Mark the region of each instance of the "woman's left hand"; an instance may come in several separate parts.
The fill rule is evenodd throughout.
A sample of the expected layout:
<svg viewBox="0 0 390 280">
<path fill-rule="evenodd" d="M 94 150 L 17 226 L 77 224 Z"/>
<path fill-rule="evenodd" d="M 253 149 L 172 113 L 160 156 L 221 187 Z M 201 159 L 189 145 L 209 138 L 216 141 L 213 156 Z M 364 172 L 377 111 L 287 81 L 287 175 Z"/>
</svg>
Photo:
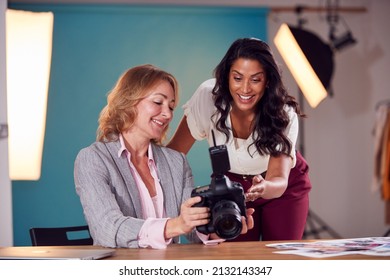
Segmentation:
<svg viewBox="0 0 390 280">
<path fill-rule="evenodd" d="M 259 198 L 260 198 L 264 195 L 265 189 L 265 180 L 261 175 L 257 175 L 253 177 L 252 182 L 252 186 L 250 187 L 245 195 L 246 199 L 245 200 L 246 202 L 250 201 L 254 201 Z"/>
</svg>

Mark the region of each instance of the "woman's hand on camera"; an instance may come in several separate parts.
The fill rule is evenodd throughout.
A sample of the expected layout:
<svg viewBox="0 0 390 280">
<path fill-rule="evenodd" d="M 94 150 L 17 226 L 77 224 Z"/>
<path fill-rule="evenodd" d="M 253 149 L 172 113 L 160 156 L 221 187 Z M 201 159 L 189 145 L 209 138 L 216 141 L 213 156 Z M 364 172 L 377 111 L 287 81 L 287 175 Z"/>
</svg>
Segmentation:
<svg viewBox="0 0 390 280">
<path fill-rule="evenodd" d="M 241 234 L 245 234 L 246 233 L 251 229 L 254 227 L 254 221 L 253 216 L 252 216 L 255 211 L 255 209 L 253 208 L 250 208 L 246 209 L 246 217 L 242 216 L 242 227 Z"/>
<path fill-rule="evenodd" d="M 179 235 L 188 233 L 193 230 L 197 226 L 204 225 L 208 223 L 210 214 L 209 213 L 209 209 L 206 207 L 191 207 L 195 204 L 201 202 L 201 197 L 197 196 L 187 199 L 181 206 L 180 214 L 178 217 L 170 219 L 167 222 L 165 230 L 165 238 L 168 239 Z"/>
</svg>

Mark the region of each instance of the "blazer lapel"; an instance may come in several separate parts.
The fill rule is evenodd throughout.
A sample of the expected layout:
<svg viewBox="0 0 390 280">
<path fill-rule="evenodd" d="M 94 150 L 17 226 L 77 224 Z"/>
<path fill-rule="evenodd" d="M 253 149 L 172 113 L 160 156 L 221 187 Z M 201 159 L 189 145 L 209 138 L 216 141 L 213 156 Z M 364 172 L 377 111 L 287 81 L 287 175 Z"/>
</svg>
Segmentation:
<svg viewBox="0 0 390 280">
<path fill-rule="evenodd" d="M 130 167 L 126 157 L 124 153 L 118 158 L 118 152 L 120 148 L 120 143 L 118 139 L 118 141 L 105 143 L 108 150 L 115 163 L 118 168 L 128 192 L 131 199 L 131 202 L 134 206 L 134 210 L 138 218 L 142 218 L 143 216 L 142 210 L 141 201 L 138 188 L 134 179 L 131 173 Z"/>
<path fill-rule="evenodd" d="M 164 196 L 164 204 L 165 210 L 167 217 L 174 217 L 178 216 L 178 209 L 176 204 L 178 200 L 175 189 L 174 182 L 170 168 L 170 163 L 168 163 L 167 159 L 161 148 L 161 147 L 152 144 L 152 149 L 155 163 L 157 170 L 157 174 L 160 180 L 160 182 Z M 178 186 L 181 187 L 183 186 Z"/>
</svg>

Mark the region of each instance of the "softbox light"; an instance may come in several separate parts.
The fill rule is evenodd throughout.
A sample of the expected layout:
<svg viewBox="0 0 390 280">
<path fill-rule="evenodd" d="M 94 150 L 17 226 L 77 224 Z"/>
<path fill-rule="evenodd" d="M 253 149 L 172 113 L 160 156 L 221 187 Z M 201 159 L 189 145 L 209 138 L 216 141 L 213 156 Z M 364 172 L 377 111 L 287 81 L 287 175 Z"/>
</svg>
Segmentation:
<svg viewBox="0 0 390 280">
<path fill-rule="evenodd" d="M 39 180 L 41 173 L 42 158 L 44 141 L 49 83 L 50 76 L 54 14 L 50 12 L 36 12 L 7 9 L 6 14 L 6 46 L 7 92 L 7 105 L 9 128 L 9 171 L 11 180 Z"/>
<path fill-rule="evenodd" d="M 317 107 L 320 102 L 325 99 L 328 93 L 327 91 L 330 87 L 334 66 L 333 52 L 330 46 L 326 44 L 316 35 L 304 29 L 291 26 L 286 24 L 282 24 L 274 38 L 274 42 L 283 59 L 309 104 L 313 108 Z"/>
</svg>

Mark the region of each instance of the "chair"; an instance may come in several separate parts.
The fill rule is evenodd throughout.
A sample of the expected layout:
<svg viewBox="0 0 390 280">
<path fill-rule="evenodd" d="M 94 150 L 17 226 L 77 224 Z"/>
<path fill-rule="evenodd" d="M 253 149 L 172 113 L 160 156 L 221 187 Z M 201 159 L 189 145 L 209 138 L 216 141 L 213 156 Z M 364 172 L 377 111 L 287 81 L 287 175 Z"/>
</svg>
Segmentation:
<svg viewBox="0 0 390 280">
<path fill-rule="evenodd" d="M 49 228 L 32 228 L 29 230 L 31 241 L 33 246 L 59 246 L 82 245 L 93 245 L 93 240 L 90 234 L 88 225 L 84 225 L 82 226 L 63 227 Z"/>
</svg>

